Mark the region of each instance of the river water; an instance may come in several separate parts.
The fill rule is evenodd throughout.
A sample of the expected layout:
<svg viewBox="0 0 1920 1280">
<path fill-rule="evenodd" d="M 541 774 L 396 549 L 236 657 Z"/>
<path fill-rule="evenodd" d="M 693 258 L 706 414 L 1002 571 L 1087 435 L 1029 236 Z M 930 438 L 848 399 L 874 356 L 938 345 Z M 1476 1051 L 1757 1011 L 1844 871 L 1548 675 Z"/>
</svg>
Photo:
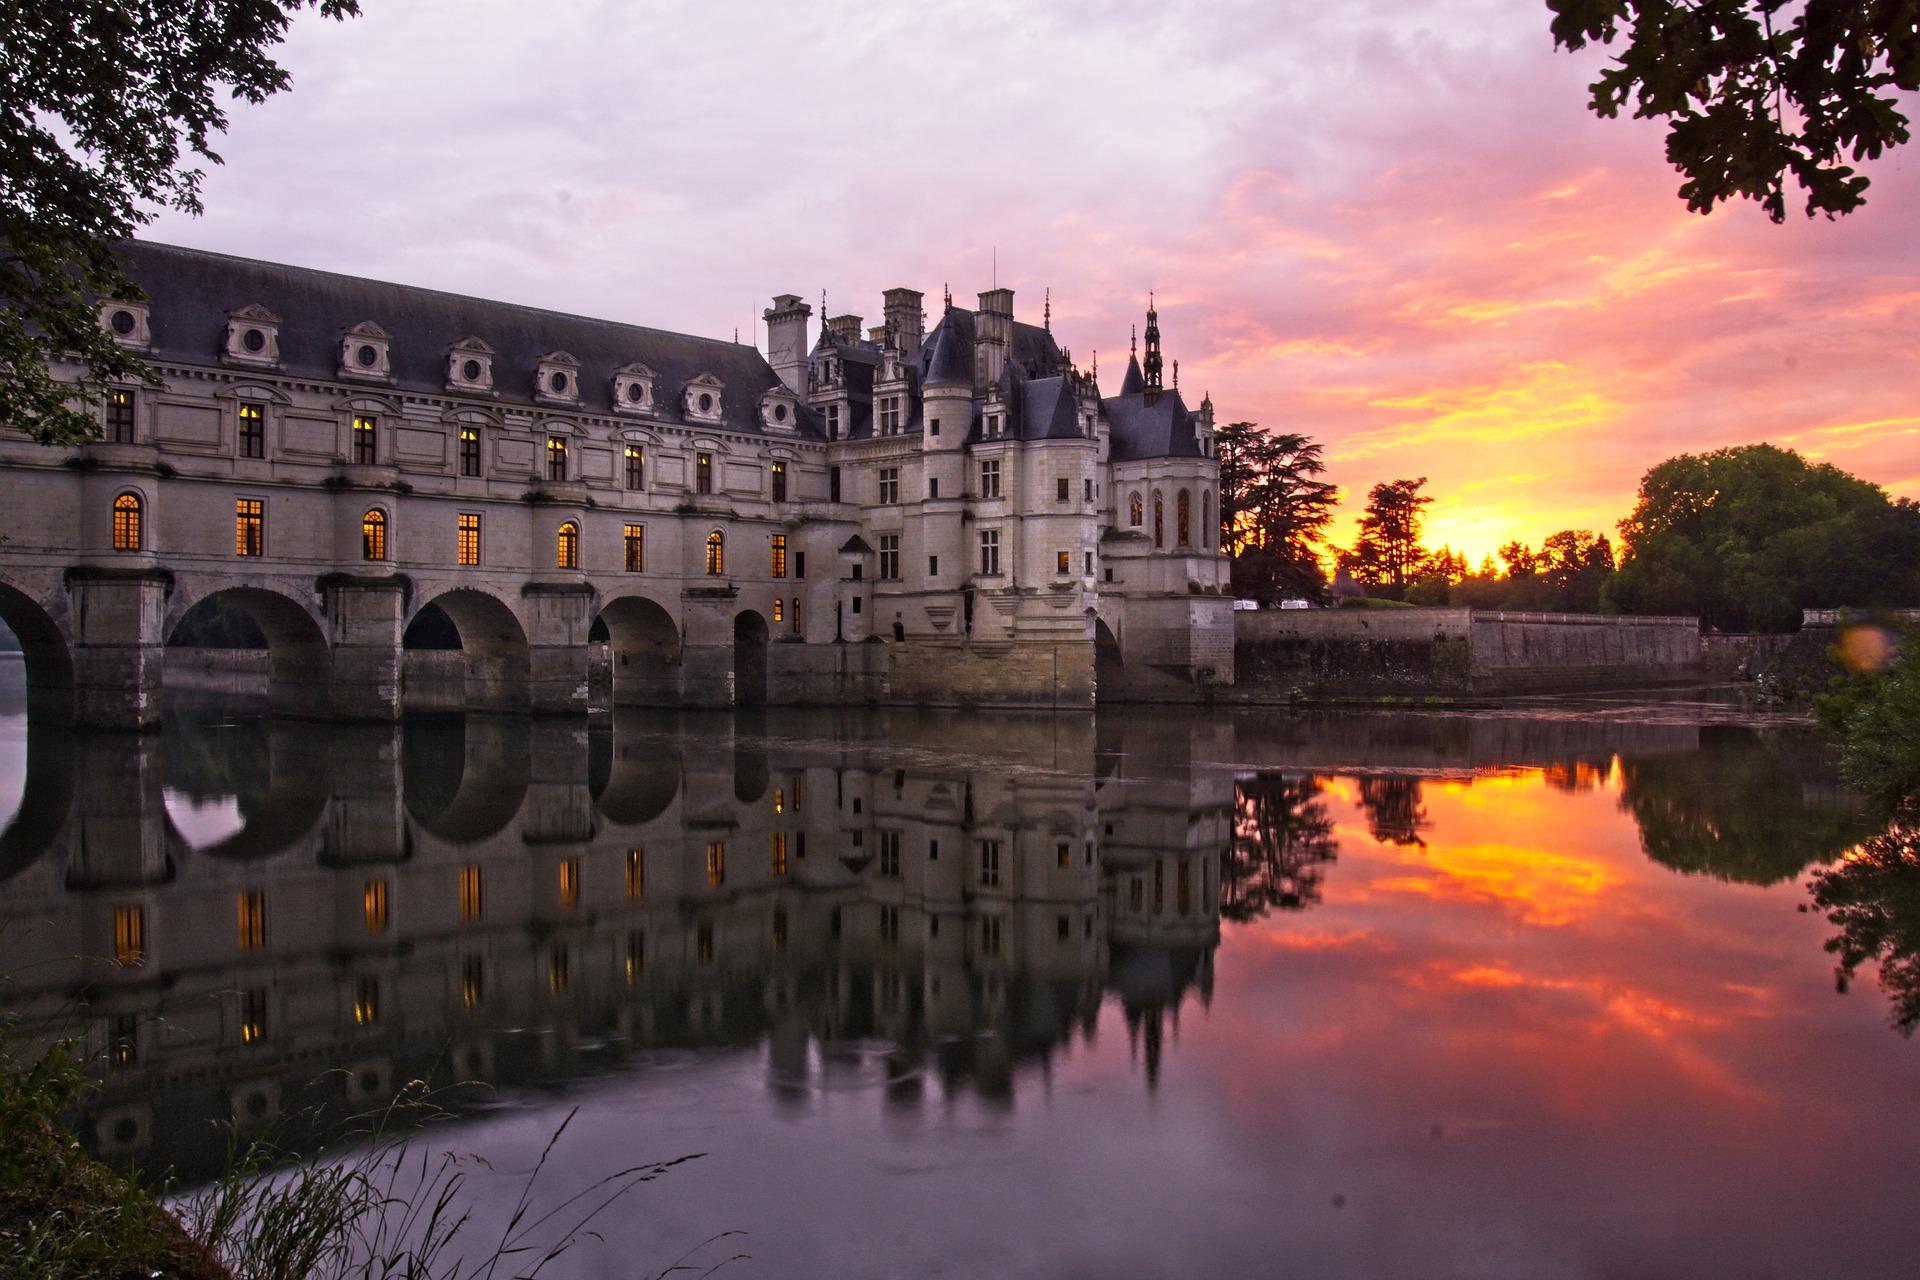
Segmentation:
<svg viewBox="0 0 1920 1280">
<path fill-rule="evenodd" d="M 0 996 L 29 1046 L 77 1034 L 98 1057 L 101 1083 L 75 1124 L 103 1157 L 204 1178 L 225 1148 L 224 1124 L 300 1138 L 299 1117 L 377 1106 L 415 1076 L 449 1087 L 455 1114 L 425 1141 L 486 1159 L 468 1169 L 482 1222 L 502 1217 L 565 1117 L 535 1197 L 547 1204 L 639 1160 L 701 1155 L 633 1191 L 550 1276 L 653 1275 L 685 1253 L 739 1276 L 1890 1277 L 1916 1274 L 1920 1064 L 1870 966 L 1838 993 L 1827 916 L 1810 905 L 1809 876 L 1873 833 L 1874 821 L 1837 785 L 1828 746 L 1804 727 L 1731 723 L 1722 708 L 1679 704 L 1462 715 L 1131 712 L 1052 716 L 772 711 L 760 717 L 623 713 L 608 721 L 418 720 L 393 729 L 270 722 L 244 705 L 177 700 L 160 735 L 81 738 L 26 730 L 16 664 L 0 666 Z"/>
</svg>

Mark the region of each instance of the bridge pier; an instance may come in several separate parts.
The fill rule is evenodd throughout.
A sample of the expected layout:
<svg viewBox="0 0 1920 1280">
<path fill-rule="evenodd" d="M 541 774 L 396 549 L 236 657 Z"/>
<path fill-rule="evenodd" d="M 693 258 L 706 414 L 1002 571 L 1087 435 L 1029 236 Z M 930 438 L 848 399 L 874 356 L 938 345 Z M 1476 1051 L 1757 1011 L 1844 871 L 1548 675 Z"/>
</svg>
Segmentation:
<svg viewBox="0 0 1920 1280">
<path fill-rule="evenodd" d="M 73 721 L 78 727 L 114 730 L 146 730 L 159 726 L 161 678 L 164 657 L 164 613 L 172 575 L 160 569 L 77 566 L 68 571 L 73 638 Z"/>
<path fill-rule="evenodd" d="M 522 588 L 528 649 L 527 707 L 537 713 L 584 713 L 588 707 L 588 634 L 595 614 L 593 589 L 584 582 L 531 582 Z"/>
<path fill-rule="evenodd" d="M 73 740 L 74 789 L 65 883 L 72 889 L 123 888 L 163 882 L 172 878 L 171 833 L 163 797 L 163 755 L 160 739 L 151 736 L 133 740 L 77 735 Z M 89 954 L 113 954 L 110 947 Z"/>
<path fill-rule="evenodd" d="M 394 721 L 401 715 L 401 680 L 407 584 L 401 577 L 369 578 L 334 575 L 323 581 L 331 650 L 330 710 L 336 719 Z"/>
</svg>

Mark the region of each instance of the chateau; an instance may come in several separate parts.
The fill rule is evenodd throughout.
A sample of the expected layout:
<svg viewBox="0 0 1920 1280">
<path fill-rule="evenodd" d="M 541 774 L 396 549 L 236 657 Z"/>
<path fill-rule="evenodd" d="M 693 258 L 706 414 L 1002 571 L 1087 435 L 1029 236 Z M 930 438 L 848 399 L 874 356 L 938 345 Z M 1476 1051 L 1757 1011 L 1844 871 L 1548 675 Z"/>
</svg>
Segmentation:
<svg viewBox="0 0 1920 1280">
<path fill-rule="evenodd" d="M 714 706 L 766 703 L 1090 706 L 1097 696 L 1177 700 L 1233 679 L 1233 621 L 1218 533 L 1212 403 L 1190 411 L 1165 367 L 1155 310 L 1113 396 L 1054 339 L 1048 307 L 1039 326 L 1016 319 L 1012 289 L 989 289 L 970 311 L 945 298 L 929 329 L 921 292 L 887 290 L 880 325 L 840 314 L 813 333 L 811 306 L 785 293 L 765 312 L 768 355 L 749 346 L 146 242 L 129 242 L 121 258 L 146 299 L 103 302 L 100 323 L 157 369 L 163 383 L 110 388 L 98 442 L 60 451 L 0 429 L 0 614 L 27 648 L 34 715 L 116 727 L 153 723 L 169 638 L 191 609 L 216 595 L 247 611 L 267 638 L 273 706 L 294 713 L 388 720 L 407 707 L 581 711 L 596 703 Z"/>
</svg>

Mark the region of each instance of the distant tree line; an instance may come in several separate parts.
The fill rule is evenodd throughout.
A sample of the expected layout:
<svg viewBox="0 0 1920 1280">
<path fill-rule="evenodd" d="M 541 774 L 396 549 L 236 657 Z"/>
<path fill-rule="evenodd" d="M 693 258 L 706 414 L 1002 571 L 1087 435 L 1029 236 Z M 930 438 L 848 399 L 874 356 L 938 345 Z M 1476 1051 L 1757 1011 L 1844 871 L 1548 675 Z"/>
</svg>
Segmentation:
<svg viewBox="0 0 1920 1280">
<path fill-rule="evenodd" d="M 1537 547 L 1513 540 L 1475 567 L 1450 547 L 1429 548 L 1424 540 L 1425 477 L 1391 480 L 1371 487 L 1353 546 L 1336 547 L 1326 539 L 1339 491 L 1323 479 L 1322 447 L 1301 434 L 1264 432 L 1253 423 L 1234 423 L 1219 432 L 1221 545 L 1232 557 L 1235 594 L 1268 602 L 1291 596 L 1329 604 L 1337 597 L 1427 605 L 1457 604 L 1489 609 L 1694 615 L 1723 632 L 1791 630 L 1805 608 L 1920 606 L 1920 505 L 1825 463 L 1811 463 L 1794 451 L 1760 443 L 1670 458 L 1645 473 L 1633 511 L 1618 524 L 1618 542 L 1603 532 L 1570 528 L 1548 535 Z M 1330 584 L 1322 567 L 1331 562 L 1338 576 Z"/>
</svg>

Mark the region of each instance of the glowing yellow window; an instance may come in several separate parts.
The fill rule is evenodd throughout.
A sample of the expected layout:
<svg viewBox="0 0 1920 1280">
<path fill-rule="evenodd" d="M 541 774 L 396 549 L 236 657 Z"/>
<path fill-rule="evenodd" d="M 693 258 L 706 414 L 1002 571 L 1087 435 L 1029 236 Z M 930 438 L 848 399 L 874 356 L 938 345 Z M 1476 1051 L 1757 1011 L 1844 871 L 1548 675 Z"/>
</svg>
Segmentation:
<svg viewBox="0 0 1920 1280">
<path fill-rule="evenodd" d="M 263 890 L 245 890 L 238 894 L 237 903 L 238 943 L 245 950 L 264 948 L 266 939 L 265 895 Z"/>
<path fill-rule="evenodd" d="M 463 1007 L 470 1009 L 477 1007 L 484 999 L 484 963 L 481 957 L 471 956 L 463 961 L 461 990 Z"/>
<path fill-rule="evenodd" d="M 723 576 L 725 571 L 724 535 L 716 529 L 708 534 L 706 540 L 706 573 L 712 576 Z"/>
<path fill-rule="evenodd" d="M 374 878 L 367 881 L 363 889 L 363 916 L 368 933 L 376 936 L 385 932 L 389 923 L 388 882 L 385 878 Z"/>
<path fill-rule="evenodd" d="M 387 522 L 385 513 L 378 509 L 370 509 L 363 514 L 363 559 L 367 561 L 384 561 L 387 557 Z"/>
<path fill-rule="evenodd" d="M 123 493 L 116 498 L 113 504 L 112 541 L 113 549 L 121 551 L 139 551 L 143 544 L 143 514 L 141 498 L 132 493 Z"/>
<path fill-rule="evenodd" d="M 481 920 L 483 913 L 483 894 L 482 867 L 476 864 L 461 867 L 459 874 L 459 907 L 461 920 Z"/>
<path fill-rule="evenodd" d="M 378 980 L 370 976 L 363 976 L 358 980 L 354 1005 L 354 1017 L 356 1025 L 367 1026 L 378 1021 L 380 1004 Z"/>
<path fill-rule="evenodd" d="M 775 787 L 773 793 L 773 810 L 777 815 L 785 812 L 785 788 Z"/>
<path fill-rule="evenodd" d="M 264 988 L 251 988 L 242 993 L 239 1027 L 240 1040 L 245 1044 L 257 1043 L 265 1038 L 267 1031 L 267 994 Z"/>
<path fill-rule="evenodd" d="M 570 856 L 562 859 L 558 866 L 558 885 L 560 905 L 565 909 L 571 910 L 577 906 L 580 892 L 580 873 L 579 858 Z"/>
<path fill-rule="evenodd" d="M 787 537 L 783 535 L 771 535 L 771 576 L 777 579 L 786 577 L 788 552 Z"/>
<path fill-rule="evenodd" d="M 788 834 L 783 831 L 776 831 L 771 834 L 771 873 L 775 878 L 786 876 L 788 869 Z"/>
<path fill-rule="evenodd" d="M 258 557 L 264 554 L 264 502 L 258 499 L 237 499 L 235 507 L 235 554 L 244 557 Z"/>
<path fill-rule="evenodd" d="M 562 569 L 577 569 L 579 565 L 579 527 L 576 522 L 566 521 L 559 527 L 556 543 L 556 567 Z"/>
<path fill-rule="evenodd" d="M 481 564 L 481 515 L 474 513 L 460 513 L 457 518 L 458 542 L 458 564 L 468 566 L 475 566 Z"/>
<path fill-rule="evenodd" d="M 636 847 L 628 849 L 626 853 L 625 876 L 625 888 L 627 899 L 635 901 L 644 900 L 646 887 L 645 874 L 645 857 L 644 850 Z"/>
<path fill-rule="evenodd" d="M 644 973 L 645 963 L 645 938 L 643 932 L 637 931 L 628 934 L 626 942 L 625 957 L 625 977 L 629 984 L 635 983 Z"/>
<path fill-rule="evenodd" d="M 116 964 L 125 967 L 134 967 L 145 963 L 144 907 L 137 905 L 115 907 L 114 913 L 114 956 Z"/>
<path fill-rule="evenodd" d="M 725 842 L 710 842 L 707 846 L 707 875 L 710 885 L 718 887 L 724 883 L 725 869 Z"/>
<path fill-rule="evenodd" d="M 781 624 L 784 620 L 784 608 L 782 599 L 776 596 L 772 602 L 772 622 Z"/>
<path fill-rule="evenodd" d="M 556 996 L 566 992 L 570 984 L 570 952 L 563 946 L 554 948 L 549 957 L 548 978 L 550 992 Z"/>
</svg>

